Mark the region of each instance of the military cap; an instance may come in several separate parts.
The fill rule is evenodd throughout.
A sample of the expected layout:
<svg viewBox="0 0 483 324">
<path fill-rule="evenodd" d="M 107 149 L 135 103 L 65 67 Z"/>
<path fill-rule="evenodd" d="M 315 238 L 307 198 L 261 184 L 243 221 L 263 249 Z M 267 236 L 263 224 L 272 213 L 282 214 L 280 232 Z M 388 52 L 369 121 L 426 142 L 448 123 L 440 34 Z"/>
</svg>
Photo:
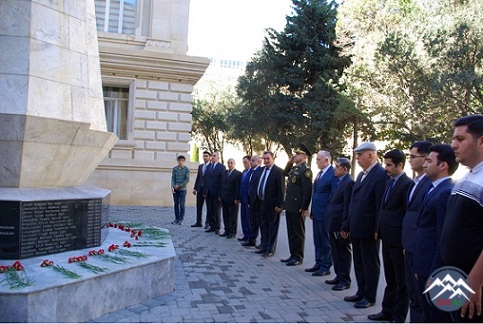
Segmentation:
<svg viewBox="0 0 483 324">
<path fill-rule="evenodd" d="M 305 155 L 310 156 L 312 155 L 308 148 L 303 144 L 298 144 L 298 146 L 294 149 L 294 153 L 299 154 L 307 154 Z"/>
<path fill-rule="evenodd" d="M 354 152 L 357 153 L 365 151 L 377 151 L 375 144 L 372 142 L 364 142 L 354 149 Z"/>
</svg>

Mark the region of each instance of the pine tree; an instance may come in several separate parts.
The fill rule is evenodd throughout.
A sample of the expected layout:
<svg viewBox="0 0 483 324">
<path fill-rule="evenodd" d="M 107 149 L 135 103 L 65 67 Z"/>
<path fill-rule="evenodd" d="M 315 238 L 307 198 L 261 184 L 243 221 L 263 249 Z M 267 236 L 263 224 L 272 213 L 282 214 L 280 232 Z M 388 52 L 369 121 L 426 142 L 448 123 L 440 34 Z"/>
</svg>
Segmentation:
<svg viewBox="0 0 483 324">
<path fill-rule="evenodd" d="M 252 71 L 247 71 L 239 86 L 245 89 L 258 89 L 257 101 L 246 95 L 255 91 L 239 91 L 243 102 L 249 106 L 260 104 L 261 97 L 266 106 L 253 108 L 270 117 L 263 126 L 269 140 L 281 144 L 289 156 L 293 147 L 302 142 L 312 149 L 326 148 L 339 149 L 343 145 L 338 137 L 332 136 L 334 120 L 334 113 L 339 103 L 339 79 L 345 67 L 350 63 L 349 59 L 341 56 L 336 41 L 335 27 L 337 20 L 337 5 L 336 1 L 314 0 L 293 0 L 293 15 L 287 17 L 287 22 L 283 31 L 279 32 L 269 28 L 262 50 L 251 63 Z"/>
</svg>

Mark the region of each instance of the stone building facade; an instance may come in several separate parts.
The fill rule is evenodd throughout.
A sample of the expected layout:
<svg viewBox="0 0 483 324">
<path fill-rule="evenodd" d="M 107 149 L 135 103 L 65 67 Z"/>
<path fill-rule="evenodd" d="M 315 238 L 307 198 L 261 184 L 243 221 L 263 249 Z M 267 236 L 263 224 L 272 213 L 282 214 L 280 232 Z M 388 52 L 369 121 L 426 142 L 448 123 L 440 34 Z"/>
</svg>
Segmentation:
<svg viewBox="0 0 483 324">
<path fill-rule="evenodd" d="M 86 183 L 111 190 L 111 204 L 120 205 L 172 205 L 172 196 L 170 190 L 171 169 L 176 163 L 177 156 L 185 155 L 188 162 L 191 136 L 191 125 L 192 95 L 193 87 L 202 76 L 209 64 L 209 59 L 186 55 L 188 30 L 189 0 L 95 0 L 100 62 L 108 129 L 116 133 L 119 138 L 118 142 L 89 178 Z M 189 189 L 195 180 L 197 164 L 187 162 L 192 172 Z M 194 195 L 187 195 L 187 205 L 194 205 Z"/>
</svg>

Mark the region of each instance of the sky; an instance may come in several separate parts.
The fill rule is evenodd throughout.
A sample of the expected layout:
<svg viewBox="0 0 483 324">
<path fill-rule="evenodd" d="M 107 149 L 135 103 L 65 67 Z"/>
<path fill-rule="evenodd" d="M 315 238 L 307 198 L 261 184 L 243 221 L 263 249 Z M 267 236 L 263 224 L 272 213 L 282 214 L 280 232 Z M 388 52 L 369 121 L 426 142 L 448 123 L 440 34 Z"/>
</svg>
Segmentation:
<svg viewBox="0 0 483 324">
<path fill-rule="evenodd" d="M 188 55 L 211 57 L 215 57 L 248 61 L 256 50 L 261 48 L 264 35 L 266 35 L 265 29 L 270 27 L 279 31 L 283 29 L 286 23 L 285 16 L 291 13 L 292 0 L 190 0 L 188 43 Z"/>
</svg>

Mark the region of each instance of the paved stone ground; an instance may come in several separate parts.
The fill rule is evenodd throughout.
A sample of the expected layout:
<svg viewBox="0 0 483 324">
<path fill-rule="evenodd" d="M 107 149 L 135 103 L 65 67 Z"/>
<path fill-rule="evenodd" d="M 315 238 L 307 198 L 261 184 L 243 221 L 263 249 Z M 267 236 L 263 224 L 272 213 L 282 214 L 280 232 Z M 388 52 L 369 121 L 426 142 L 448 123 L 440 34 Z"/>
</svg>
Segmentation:
<svg viewBox="0 0 483 324">
<path fill-rule="evenodd" d="M 238 240 L 220 237 L 212 233 L 205 233 L 203 229 L 190 227 L 195 221 L 195 208 L 191 207 L 187 208 L 184 225 L 170 225 L 174 218 L 172 207 L 149 207 L 113 206 L 111 220 L 119 220 L 139 222 L 169 229 L 177 255 L 175 274 L 175 292 L 96 318 L 92 322 L 284 322 L 370 322 L 367 318 L 368 314 L 379 312 L 384 284 L 382 272 L 379 285 L 378 299 L 375 306 L 368 309 L 360 310 L 353 308 L 352 303 L 344 302 L 343 297 L 355 293 L 356 287 L 354 274 L 352 288 L 341 292 L 332 291 L 330 286 L 324 283 L 325 279 L 332 279 L 334 275 L 323 277 L 313 277 L 303 269 L 313 265 L 314 255 L 311 220 L 306 220 L 306 247 L 304 264 L 296 267 L 288 267 L 279 260 L 289 255 L 285 222 L 285 217 L 282 213 L 277 250 L 273 257 L 265 258 L 253 253 L 254 249 L 242 247 Z M 240 225 L 237 233 L 241 234 Z"/>
</svg>

